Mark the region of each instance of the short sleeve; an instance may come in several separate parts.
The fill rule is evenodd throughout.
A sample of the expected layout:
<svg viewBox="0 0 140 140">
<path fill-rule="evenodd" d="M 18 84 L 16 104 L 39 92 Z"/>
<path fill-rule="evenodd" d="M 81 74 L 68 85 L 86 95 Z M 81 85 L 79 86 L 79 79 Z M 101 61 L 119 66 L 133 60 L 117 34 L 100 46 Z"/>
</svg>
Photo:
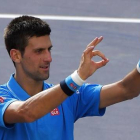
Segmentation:
<svg viewBox="0 0 140 140">
<path fill-rule="evenodd" d="M 17 100 L 18 99 L 15 99 L 12 97 L 10 95 L 5 89 L 0 89 L 0 127 L 9 128 L 13 127 L 15 125 L 5 125 L 4 121 L 3 117 L 4 119 L 4 115 L 5 111 L 9 105 L 13 102 Z"/>
<path fill-rule="evenodd" d="M 72 97 L 71 95 L 71 103 L 73 107 L 74 120 L 76 121 L 77 119 L 88 116 L 103 116 L 105 112 L 106 108 L 102 108 L 102 109 L 99 108 L 100 100 L 100 93 L 102 86 L 103 85 L 99 85 L 85 84 L 80 88 L 78 95 L 76 92 Z"/>
</svg>

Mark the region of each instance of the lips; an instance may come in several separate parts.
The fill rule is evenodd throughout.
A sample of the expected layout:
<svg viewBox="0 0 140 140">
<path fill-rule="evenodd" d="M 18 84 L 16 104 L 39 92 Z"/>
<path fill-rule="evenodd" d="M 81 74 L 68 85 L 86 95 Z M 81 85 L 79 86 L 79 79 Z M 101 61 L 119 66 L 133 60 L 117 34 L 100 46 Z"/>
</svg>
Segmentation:
<svg viewBox="0 0 140 140">
<path fill-rule="evenodd" d="M 45 70 L 49 70 L 49 65 L 43 65 L 45 66 L 40 66 L 41 69 Z"/>
<path fill-rule="evenodd" d="M 45 69 L 49 67 L 50 66 L 42 66 L 39 68 L 44 68 Z"/>
</svg>

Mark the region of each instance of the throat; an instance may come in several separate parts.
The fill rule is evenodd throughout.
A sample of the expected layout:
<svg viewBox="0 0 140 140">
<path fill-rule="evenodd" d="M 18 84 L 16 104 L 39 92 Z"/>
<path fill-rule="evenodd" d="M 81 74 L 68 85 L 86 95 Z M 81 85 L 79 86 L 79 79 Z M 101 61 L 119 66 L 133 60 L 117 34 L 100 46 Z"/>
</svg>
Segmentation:
<svg viewBox="0 0 140 140">
<path fill-rule="evenodd" d="M 30 83 L 30 87 L 28 84 L 25 88 L 24 86 L 24 90 L 31 96 L 34 96 L 35 95 L 43 90 L 43 83 L 40 85 L 31 85 Z"/>
<path fill-rule="evenodd" d="M 32 96 L 42 91 L 43 89 L 43 84 L 44 86 L 43 81 L 36 81 L 31 79 L 27 79 L 21 78 L 23 79 L 17 78 L 15 75 L 14 77 L 15 79 L 18 83 L 23 89 L 23 90 L 27 91 L 25 92 L 27 93 L 31 96 Z"/>
</svg>

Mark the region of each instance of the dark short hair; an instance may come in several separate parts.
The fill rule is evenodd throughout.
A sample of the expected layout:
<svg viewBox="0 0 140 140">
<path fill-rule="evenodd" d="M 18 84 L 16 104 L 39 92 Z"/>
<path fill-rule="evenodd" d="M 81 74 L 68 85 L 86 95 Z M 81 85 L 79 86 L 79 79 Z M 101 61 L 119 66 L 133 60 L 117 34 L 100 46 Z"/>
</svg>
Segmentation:
<svg viewBox="0 0 140 140">
<path fill-rule="evenodd" d="M 4 36 L 6 48 L 10 56 L 10 50 L 12 49 L 16 49 L 20 51 L 23 56 L 25 49 L 25 48 L 28 44 L 28 40 L 32 37 L 34 36 L 38 37 L 46 35 L 50 35 L 51 30 L 48 24 L 44 21 L 38 18 L 30 16 L 24 15 L 25 16 L 18 17 L 12 20 L 9 24 L 5 29 L 4 32 Z"/>
</svg>

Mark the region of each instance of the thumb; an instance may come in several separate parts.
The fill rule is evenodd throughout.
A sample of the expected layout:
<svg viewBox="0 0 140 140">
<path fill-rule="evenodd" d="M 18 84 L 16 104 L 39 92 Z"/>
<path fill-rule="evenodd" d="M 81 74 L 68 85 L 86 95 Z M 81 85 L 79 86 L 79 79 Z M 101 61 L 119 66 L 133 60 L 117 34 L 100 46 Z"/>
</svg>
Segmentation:
<svg viewBox="0 0 140 140">
<path fill-rule="evenodd" d="M 107 59 L 97 62 L 96 63 L 97 69 L 102 67 L 106 65 L 109 61 L 109 59 Z"/>
</svg>

